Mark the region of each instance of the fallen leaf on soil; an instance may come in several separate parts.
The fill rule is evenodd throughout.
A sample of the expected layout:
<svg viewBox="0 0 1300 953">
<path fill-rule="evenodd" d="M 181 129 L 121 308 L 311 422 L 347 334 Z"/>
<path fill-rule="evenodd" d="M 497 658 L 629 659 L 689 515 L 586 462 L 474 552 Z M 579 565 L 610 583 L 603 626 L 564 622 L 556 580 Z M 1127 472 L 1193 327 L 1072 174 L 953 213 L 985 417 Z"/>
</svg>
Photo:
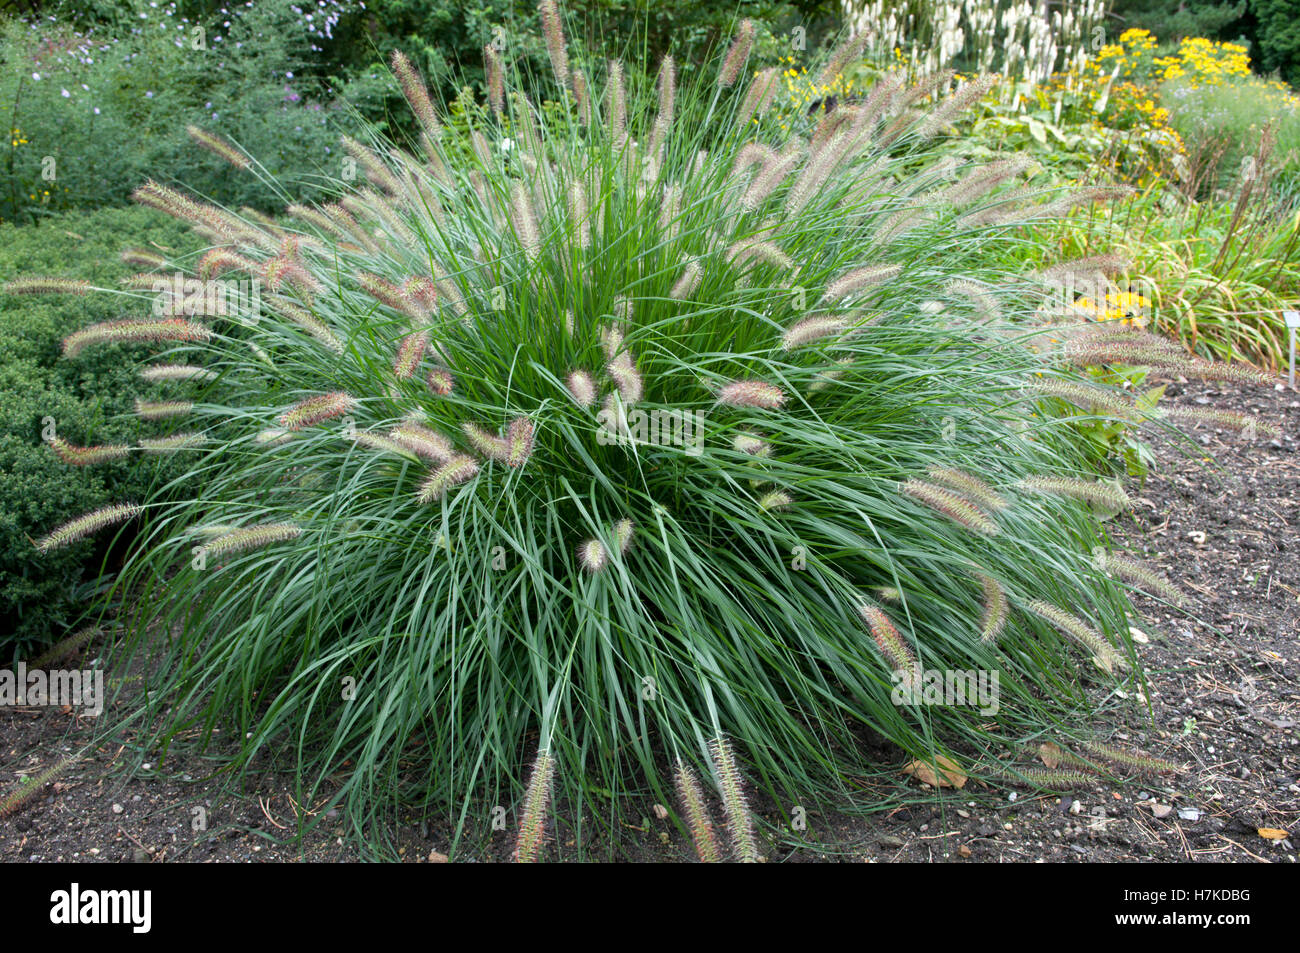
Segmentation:
<svg viewBox="0 0 1300 953">
<path fill-rule="evenodd" d="M 656 818 L 660 820 L 666 819 L 669 815 L 668 809 L 663 805 L 657 803 L 653 805 L 652 810 Z"/>
<path fill-rule="evenodd" d="M 1279 829 L 1265 828 L 1257 828 L 1258 835 L 1263 838 L 1273 840 L 1280 840 L 1285 839 L 1290 835 L 1287 831 Z"/>
<path fill-rule="evenodd" d="M 1038 752 L 1041 759 L 1047 768 L 1054 769 L 1058 766 L 1062 752 L 1061 748 L 1053 742 L 1046 742 L 1039 746 Z"/>
<path fill-rule="evenodd" d="M 958 849 L 959 856 L 966 858 L 972 857 L 972 851 L 967 845 L 961 845 Z"/>
<path fill-rule="evenodd" d="M 935 758 L 943 773 L 941 777 L 936 773 L 934 767 L 918 760 L 914 760 L 903 769 L 903 773 L 909 775 L 915 775 L 918 780 L 933 787 L 944 787 L 963 788 L 967 781 L 967 775 L 953 762 L 944 756 L 940 755 Z"/>
<path fill-rule="evenodd" d="M 448 856 L 433 849 L 428 858 L 428 862 L 433 863 L 448 863 Z"/>
<path fill-rule="evenodd" d="M 1153 814 L 1156 818 L 1161 819 L 1170 815 L 1173 811 L 1172 806 L 1163 804 L 1152 804 L 1151 809 Z"/>
</svg>

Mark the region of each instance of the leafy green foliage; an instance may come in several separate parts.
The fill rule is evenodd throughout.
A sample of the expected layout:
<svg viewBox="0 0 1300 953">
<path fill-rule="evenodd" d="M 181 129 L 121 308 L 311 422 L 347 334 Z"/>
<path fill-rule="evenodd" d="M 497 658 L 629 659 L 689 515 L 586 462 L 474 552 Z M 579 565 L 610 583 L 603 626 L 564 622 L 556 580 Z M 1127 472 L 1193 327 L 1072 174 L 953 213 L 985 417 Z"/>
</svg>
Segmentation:
<svg viewBox="0 0 1300 953">
<path fill-rule="evenodd" d="M 0 403 L 5 409 L 0 434 L 0 634 L 0 658 L 25 655 L 60 638 L 86 608 L 85 585 L 94 579 L 105 547 L 92 541 L 64 550 L 39 555 L 32 543 L 51 527 L 116 498 L 144 498 L 160 472 L 150 463 L 117 461 L 93 468 L 67 466 L 43 442 L 47 431 L 79 445 L 129 443 L 150 432 L 130 415 L 135 395 L 163 392 L 157 385 L 145 385 L 121 353 L 98 353 L 75 365 L 60 358 L 60 340 L 77 327 L 119 316 L 125 303 L 120 295 L 85 297 L 61 295 L 13 296 L 0 289 L 0 305 L 6 317 L 0 328 Z M 116 258 L 124 240 L 170 247 L 179 258 L 197 243 L 186 231 L 153 211 L 130 209 L 69 214 L 35 227 L 0 226 L 0 284 L 21 274 L 45 273 L 86 279 L 112 289 L 131 269 Z"/>
</svg>

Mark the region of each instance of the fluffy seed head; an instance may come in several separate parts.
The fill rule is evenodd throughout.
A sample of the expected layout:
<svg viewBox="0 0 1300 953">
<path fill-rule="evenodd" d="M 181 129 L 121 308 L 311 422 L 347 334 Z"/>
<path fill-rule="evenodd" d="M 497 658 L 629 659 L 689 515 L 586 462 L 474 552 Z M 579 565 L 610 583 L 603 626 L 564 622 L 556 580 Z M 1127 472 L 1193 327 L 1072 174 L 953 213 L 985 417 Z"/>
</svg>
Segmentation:
<svg viewBox="0 0 1300 953">
<path fill-rule="evenodd" d="M 932 465 L 927 472 L 932 481 L 964 495 L 973 502 L 988 510 L 1001 510 L 1006 508 L 1007 502 L 986 482 L 960 469 Z"/>
<path fill-rule="evenodd" d="M 224 556 L 299 537 L 302 533 L 301 527 L 291 523 L 269 523 L 237 529 L 219 536 L 200 548 L 206 556 Z"/>
<path fill-rule="evenodd" d="M 569 71 L 566 46 L 560 14 L 555 0 L 543 0 L 539 5 L 545 43 L 557 84 L 564 89 L 569 85 Z"/>
<path fill-rule="evenodd" d="M 200 146 L 228 162 L 234 167 L 245 170 L 251 167 L 248 158 L 235 147 L 223 138 L 205 131 L 194 125 L 188 125 L 186 130 L 189 136 Z"/>
<path fill-rule="evenodd" d="M 738 407 L 773 409 L 781 408 L 787 397 L 780 388 L 766 382 L 755 380 L 741 380 L 726 384 L 718 391 L 717 403 Z"/>
<path fill-rule="evenodd" d="M 427 385 L 432 392 L 439 396 L 448 396 L 454 391 L 455 383 L 453 375 L 447 370 L 443 368 L 435 368 L 428 373 L 426 381 Z"/>
<path fill-rule="evenodd" d="M 394 427 L 389 433 L 389 437 L 401 447 L 419 456 L 441 463 L 448 463 L 457 455 L 452 442 L 442 435 L 417 423 L 407 421 Z"/>
<path fill-rule="evenodd" d="M 891 279 L 900 273 L 902 269 L 901 264 L 864 266 L 847 272 L 828 285 L 824 295 L 824 300 L 830 303 L 837 302 L 849 296 L 858 294 L 869 288 Z"/>
<path fill-rule="evenodd" d="M 759 499 L 758 504 L 760 511 L 765 512 L 786 508 L 793 504 L 793 499 L 786 491 L 774 490 L 765 494 Z"/>
<path fill-rule="evenodd" d="M 739 25 L 738 29 L 721 67 L 718 79 L 718 85 L 723 88 L 728 88 L 734 85 L 739 77 L 752 49 L 756 30 L 754 22 L 749 19 L 743 19 Z"/>
<path fill-rule="evenodd" d="M 147 453 L 169 453 L 200 448 L 205 445 L 206 439 L 203 435 L 192 433 L 179 433 L 159 438 L 140 438 L 138 442 L 141 449 Z"/>
<path fill-rule="evenodd" d="M 868 627 L 882 655 L 890 667 L 891 671 L 901 672 L 910 677 L 918 676 L 919 666 L 911 649 L 896 628 L 886 613 L 879 607 L 864 601 L 857 606 L 859 614 Z"/>
<path fill-rule="evenodd" d="M 130 454 L 130 447 L 126 445 L 101 445 L 86 447 L 74 446 L 59 436 L 49 440 L 49 445 L 56 455 L 65 463 L 78 466 L 91 465 L 124 458 Z"/>
<path fill-rule="evenodd" d="M 398 348 L 394 363 L 394 375 L 401 380 L 408 380 L 413 377 L 421 361 L 428 346 L 428 335 L 424 332 L 414 332 L 403 337 Z"/>
<path fill-rule="evenodd" d="M 1040 600 L 1034 600 L 1027 604 L 1029 608 L 1091 653 L 1099 666 L 1109 674 L 1123 662 L 1103 635 L 1075 616 L 1058 607 Z"/>
<path fill-rule="evenodd" d="M 1124 489 L 1116 482 L 1087 480 L 1078 478 L 1066 477 L 1032 476 L 1021 480 L 1018 485 L 1022 488 L 1034 492 L 1077 499 L 1116 512 L 1128 508 L 1131 503 Z"/>
<path fill-rule="evenodd" d="M 975 574 L 983 591 L 983 607 L 980 626 L 982 641 L 988 643 L 996 642 L 1005 627 L 1009 613 L 1009 607 L 1005 592 L 998 581 L 986 573 L 979 572 Z"/>
<path fill-rule="evenodd" d="M 579 407 L 586 408 L 591 406 L 596 400 L 596 387 L 591 377 L 586 371 L 576 370 L 568 376 L 567 383 L 568 389 L 574 401 Z"/>
<path fill-rule="evenodd" d="M 1164 576 L 1145 564 L 1126 555 L 1115 553 L 1106 553 L 1104 560 L 1104 567 L 1128 583 L 1140 586 L 1176 605 L 1183 605 L 1187 598 Z"/>
<path fill-rule="evenodd" d="M 1097 758 L 1137 770 L 1147 775 L 1164 774 L 1179 774 L 1185 771 L 1184 766 L 1168 760 L 1154 757 L 1138 752 L 1129 751 L 1113 746 L 1095 742 L 1085 742 L 1083 748 L 1091 755 Z"/>
<path fill-rule="evenodd" d="M 697 855 L 702 863 L 721 863 L 722 853 L 714 831 L 711 817 L 700 784 L 693 770 L 679 759 L 674 772 L 674 783 L 677 790 L 684 816 L 691 833 Z"/>
<path fill-rule="evenodd" d="M 757 863 L 760 858 L 753 820 L 744 789 L 744 781 L 729 743 L 725 738 L 717 737 L 708 744 L 722 798 L 729 836 L 737 859 L 744 863 Z"/>
<path fill-rule="evenodd" d="M 583 569 L 590 573 L 594 574 L 604 569 L 609 559 L 609 554 L 603 542 L 598 537 L 583 541 L 579 546 L 577 552 L 577 557 Z"/>
<path fill-rule="evenodd" d="M 524 796 L 523 811 L 515 853 L 517 863 L 536 863 L 545 838 L 545 827 L 546 815 L 552 792 L 555 762 L 548 750 L 542 749 L 538 752 Z"/>
<path fill-rule="evenodd" d="M 142 420 L 153 421 L 161 420 L 185 415 L 192 412 L 194 405 L 191 401 L 171 401 L 153 402 L 136 399 L 135 404 L 135 412 Z"/>
<path fill-rule="evenodd" d="M 418 497 L 419 501 L 426 504 L 441 498 L 450 488 L 464 483 L 476 476 L 479 471 L 479 465 L 472 457 L 456 455 L 431 474 L 421 488 Z"/>
<path fill-rule="evenodd" d="M 997 535 L 1000 531 L 998 526 L 989 516 L 968 500 L 940 486 L 918 480 L 912 479 L 903 484 L 901 489 L 904 494 L 913 498 L 948 517 L 960 525 L 975 532 L 989 536 Z"/>
<path fill-rule="evenodd" d="M 789 328 L 783 336 L 782 345 L 785 350 L 792 350 L 813 343 L 827 337 L 839 334 L 845 329 L 846 325 L 842 318 L 831 316 L 814 316 L 800 320 Z"/>
<path fill-rule="evenodd" d="M 404 96 L 421 126 L 424 133 L 432 139 L 437 139 L 441 133 L 441 127 L 426 86 L 415 68 L 401 51 L 395 50 L 392 55 L 391 64 Z"/>
<path fill-rule="evenodd" d="M 344 415 L 354 406 L 355 400 L 345 392 L 332 392 L 308 398 L 299 402 L 279 417 L 279 421 L 282 427 L 292 431 L 301 430 L 332 418 Z"/>
<path fill-rule="evenodd" d="M 120 523 L 133 518 L 144 511 L 139 505 L 128 504 L 112 504 L 79 516 L 63 524 L 36 543 L 37 550 L 43 552 L 69 545 L 106 527 Z"/>
<path fill-rule="evenodd" d="M 182 319 L 124 319 L 92 325 L 75 332 L 63 340 L 63 352 L 65 357 L 76 357 L 87 346 L 99 343 L 144 343 L 199 342 L 208 340 L 211 331 L 204 325 Z"/>
<path fill-rule="evenodd" d="M 696 261 L 692 260 L 687 263 L 681 276 L 671 289 L 669 295 L 674 300 L 685 300 L 691 297 L 698 288 L 702 279 L 702 269 Z"/>
<path fill-rule="evenodd" d="M 91 287 L 90 282 L 83 280 L 33 276 L 15 279 L 6 282 L 3 288 L 4 292 L 10 294 L 33 294 L 56 293 L 78 295 L 86 295 Z"/>
</svg>

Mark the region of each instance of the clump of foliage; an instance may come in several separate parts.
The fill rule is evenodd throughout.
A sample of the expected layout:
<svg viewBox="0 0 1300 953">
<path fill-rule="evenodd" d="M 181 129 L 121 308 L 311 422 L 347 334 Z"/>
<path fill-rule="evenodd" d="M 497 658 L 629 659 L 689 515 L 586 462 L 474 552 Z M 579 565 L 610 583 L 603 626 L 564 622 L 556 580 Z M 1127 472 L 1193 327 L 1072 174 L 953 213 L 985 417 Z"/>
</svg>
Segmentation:
<svg viewBox="0 0 1300 953">
<path fill-rule="evenodd" d="M 139 269 L 117 257 L 123 242 L 161 249 L 154 253 L 181 261 L 200 243 L 183 225 L 148 209 L 133 208 L 69 214 L 37 226 L 0 225 L 0 306 L 6 319 L 0 324 L 0 401 L 6 409 L 0 429 L 0 601 L 0 660 L 29 656 L 65 634 L 85 608 L 86 593 L 93 591 L 105 548 L 92 542 L 42 555 L 31 546 L 49 527 L 118 498 L 144 498 L 175 461 L 156 457 L 141 465 L 139 450 L 92 467 L 64 461 L 53 449 L 63 440 L 75 445 L 132 444 L 147 434 L 133 414 L 134 399 L 166 397 L 168 385 L 142 380 L 134 363 L 146 350 L 100 351 L 74 363 L 61 359 L 60 341 L 70 330 L 118 317 L 127 306 L 148 314 L 151 299 L 146 292 L 128 290 L 118 283 Z M 29 271 L 63 272 L 65 292 L 52 295 L 17 293 L 6 284 Z M 88 294 L 89 286 L 108 290 L 102 294 Z"/>
<path fill-rule="evenodd" d="M 787 804 L 849 795 L 853 778 L 881 769 L 863 731 L 920 761 L 998 776 L 998 752 L 1088 711 L 1088 685 L 1141 681 L 1128 632 L 1126 582 L 1094 558 L 1108 544 L 1097 519 L 1128 504 L 1122 488 L 1089 473 L 1078 433 L 1047 409 L 1070 405 L 1077 420 L 1138 413 L 1122 394 L 1079 378 L 1075 358 L 1141 361 L 1154 345 L 1048 315 L 1053 276 L 1027 275 L 1004 266 L 1020 227 L 1107 193 L 1042 193 L 1013 187 L 1022 163 L 941 160 L 931 143 L 984 85 L 932 102 L 933 86 L 880 83 L 867 98 L 783 130 L 770 111 L 776 76 L 747 68 L 756 28 L 746 20 L 714 70 L 689 83 L 669 57 L 649 90 L 630 83 L 623 62 L 588 63 L 565 44 L 559 10 L 546 0 L 541 21 L 562 109 L 539 111 L 504 60 L 489 57 L 486 103 L 464 113 L 469 149 L 448 132 L 405 56 L 393 66 L 422 131 L 415 151 L 345 141 L 365 181 L 337 183 L 337 202 L 290 206 L 282 222 L 239 215 L 151 181 L 136 197 L 195 224 L 214 244 L 193 269 L 204 278 L 243 276 L 263 283 L 260 307 L 170 320 L 125 319 L 82 331 L 64 342 L 71 361 L 130 340 L 154 342 L 164 364 L 203 368 L 212 378 L 166 410 L 186 421 L 187 498 L 94 512 L 45 536 L 43 544 L 142 519 L 121 587 L 135 598 L 128 649 L 161 653 L 142 718 L 160 747 L 189 732 L 238 738 L 237 766 L 265 747 L 292 744 L 302 761 L 304 803 L 342 800 L 357 821 L 395 797 L 422 805 L 474 834 L 487 832 L 493 804 L 522 803 L 518 858 L 537 859 L 559 791 L 599 815 L 648 785 L 662 803 L 678 802 L 702 855 L 719 853 L 695 778 L 714 780 L 737 856 L 756 856 L 746 783 Z M 935 669 L 1000 673 L 998 711 L 926 703 L 907 687 Z"/>
</svg>

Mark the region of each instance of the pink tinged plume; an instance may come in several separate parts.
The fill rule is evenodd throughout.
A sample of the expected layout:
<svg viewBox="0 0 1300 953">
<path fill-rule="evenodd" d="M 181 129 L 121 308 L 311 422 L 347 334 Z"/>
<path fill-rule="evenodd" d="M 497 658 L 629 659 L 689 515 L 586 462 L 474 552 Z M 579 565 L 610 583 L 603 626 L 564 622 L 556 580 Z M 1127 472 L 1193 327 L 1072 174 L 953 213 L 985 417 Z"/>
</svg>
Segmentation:
<svg viewBox="0 0 1300 953">
<path fill-rule="evenodd" d="M 345 392 L 333 392 L 305 399 L 296 404 L 278 418 L 281 426 L 290 431 L 297 431 L 345 414 L 354 406 L 354 399 Z"/>
<path fill-rule="evenodd" d="M 455 383 L 453 375 L 447 370 L 443 368 L 435 368 L 427 375 L 427 385 L 434 394 L 445 397 L 450 395 L 454 391 Z"/>
<path fill-rule="evenodd" d="M 478 463 L 470 457 L 457 455 L 431 474 L 421 488 L 418 498 L 421 503 L 430 503 L 444 496 L 448 489 L 467 482 L 480 472 Z"/>
<path fill-rule="evenodd" d="M 66 337 L 63 342 L 63 355 L 70 358 L 79 355 L 86 346 L 98 343 L 144 343 L 199 342 L 208 340 L 211 331 L 204 325 L 182 319 L 149 320 L 145 319 L 124 319 L 96 324 L 80 330 Z"/>
<path fill-rule="evenodd" d="M 729 383 L 722 387 L 718 394 L 718 403 L 739 407 L 774 409 L 781 407 L 786 399 L 786 395 L 779 388 L 765 382 L 753 380 L 743 380 Z"/>
<path fill-rule="evenodd" d="M 506 439 L 507 448 L 506 465 L 516 468 L 522 467 L 531 455 L 534 446 L 535 428 L 532 422 L 526 417 L 517 417 L 512 420 L 508 426 Z"/>
<path fill-rule="evenodd" d="M 596 400 L 596 390 L 594 382 L 589 374 L 582 370 L 576 370 L 570 374 L 567 380 L 568 389 L 574 401 L 579 407 L 586 408 L 591 406 Z"/>
<path fill-rule="evenodd" d="M 396 443 L 419 456 L 441 463 L 449 462 L 457 455 L 451 441 L 439 433 L 414 422 L 407 422 L 393 428 L 388 434 Z"/>
<path fill-rule="evenodd" d="M 643 396 L 644 388 L 642 377 L 636 369 L 631 357 L 627 352 L 623 352 L 607 365 L 607 371 L 614 381 L 625 404 L 630 404 L 640 400 Z"/>
<path fill-rule="evenodd" d="M 99 445 L 87 447 L 74 446 L 58 436 L 49 441 L 49 445 L 55 454 L 65 463 L 78 466 L 90 465 L 124 458 L 130 454 L 130 447 L 126 445 Z"/>
<path fill-rule="evenodd" d="M 609 560 L 609 554 L 604 544 L 601 540 L 594 538 L 585 541 L 579 545 L 577 552 L 578 559 L 584 570 L 593 574 L 599 572 L 605 568 Z"/>
<path fill-rule="evenodd" d="M 150 402 L 137 399 L 135 403 L 135 412 L 141 419 L 149 421 L 156 421 L 185 415 L 191 412 L 194 406 L 193 402 L 187 401 L 174 401 Z"/>
<path fill-rule="evenodd" d="M 405 336 L 399 344 L 394 364 L 394 373 L 397 378 L 403 380 L 408 380 L 413 377 L 424 355 L 428 345 L 428 335 L 424 332 L 415 332 Z"/>
</svg>

